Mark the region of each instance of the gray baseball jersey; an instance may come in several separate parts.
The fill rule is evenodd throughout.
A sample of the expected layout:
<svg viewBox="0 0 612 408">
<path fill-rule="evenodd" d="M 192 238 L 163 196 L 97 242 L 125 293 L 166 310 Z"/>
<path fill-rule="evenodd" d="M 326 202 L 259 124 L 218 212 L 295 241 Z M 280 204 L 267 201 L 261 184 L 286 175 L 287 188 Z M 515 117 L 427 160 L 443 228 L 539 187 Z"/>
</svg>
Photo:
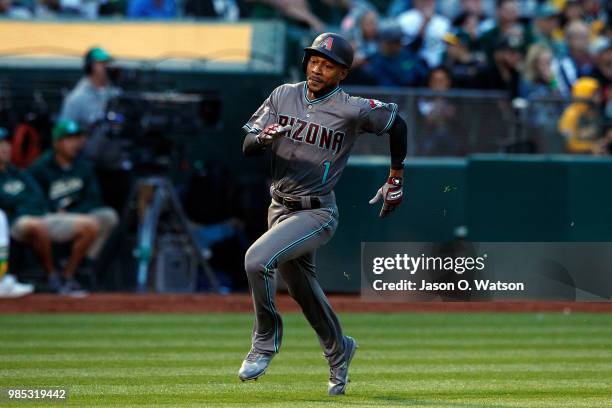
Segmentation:
<svg viewBox="0 0 612 408">
<path fill-rule="evenodd" d="M 272 175 L 275 182 L 275 187 L 284 193 L 296 195 L 325 195 L 332 191 L 346 165 L 351 149 L 360 133 L 384 134 L 391 126 L 397 113 L 397 105 L 393 103 L 384 103 L 376 100 L 349 96 L 339 87 L 323 97 L 311 100 L 307 96 L 306 81 L 295 84 L 284 84 L 275 89 L 244 126 L 244 130 L 257 132 L 272 124 L 291 125 L 293 129 L 272 144 Z"/>
<path fill-rule="evenodd" d="M 340 324 L 318 282 L 314 260 L 316 249 L 331 239 L 338 225 L 338 214 L 333 189 L 346 165 L 351 149 L 360 133 L 366 132 L 384 134 L 391 126 L 397 113 L 397 105 L 349 96 L 338 87 L 323 97 L 311 100 L 307 96 L 306 82 L 287 84 L 277 87 L 244 126 L 245 131 L 258 133 L 271 124 L 290 125 L 292 130 L 272 143 L 272 170 L 275 188 L 288 195 L 305 196 L 320 196 L 321 208 L 291 211 L 273 199 L 268 212 L 268 231 L 253 243 L 245 255 L 245 267 L 253 299 L 256 317 L 253 329 L 252 346 L 255 351 L 263 353 L 277 353 L 282 342 L 282 319 L 275 306 L 274 297 L 276 289 L 275 271 L 281 272 L 290 294 L 300 305 L 307 319 L 316 332 L 325 356 L 332 367 L 342 364 L 345 354 L 345 341 Z"/>
</svg>

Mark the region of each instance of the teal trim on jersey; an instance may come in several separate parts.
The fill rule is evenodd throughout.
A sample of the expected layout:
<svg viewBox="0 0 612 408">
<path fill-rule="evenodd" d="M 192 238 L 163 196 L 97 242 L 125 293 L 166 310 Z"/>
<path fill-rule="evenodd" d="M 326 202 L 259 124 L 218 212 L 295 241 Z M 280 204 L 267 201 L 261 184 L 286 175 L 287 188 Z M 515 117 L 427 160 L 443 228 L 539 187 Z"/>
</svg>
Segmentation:
<svg viewBox="0 0 612 408">
<path fill-rule="evenodd" d="M 398 105 L 397 104 L 393 104 L 394 106 L 390 117 L 386 125 L 382 131 L 377 134 L 378 135 L 384 134 L 387 130 L 388 131 L 396 117 L 398 109 Z"/>
<path fill-rule="evenodd" d="M 302 242 L 315 235 L 332 223 L 335 212 L 332 208 L 332 210 L 329 221 L 314 231 L 295 241 L 277 252 L 267 263 L 264 268 L 264 278 L 265 282 L 269 308 L 273 311 L 275 319 L 274 334 L 274 348 L 276 354 L 279 348 L 278 329 L 278 314 L 273 303 L 268 282 L 268 276 L 272 265 L 280 255 Z"/>
<path fill-rule="evenodd" d="M 278 313 L 275 308 L 274 303 L 272 300 L 271 292 L 269 286 L 268 277 L 270 271 L 266 265 L 264 273 L 264 278 L 266 290 L 266 294 L 269 308 L 273 312 L 274 316 L 274 352 L 277 353 L 278 351 Z"/>
<path fill-rule="evenodd" d="M 333 90 L 326 95 L 323 96 L 315 99 L 314 100 L 310 100 L 307 95 L 307 91 L 308 91 L 306 82 L 304 82 L 304 89 L 303 93 L 305 101 L 310 104 L 316 104 L 324 101 L 330 98 L 341 90 L 342 89 L 338 86 Z"/>
<path fill-rule="evenodd" d="M 326 167 L 325 168 L 324 174 L 322 180 L 322 184 L 323 186 L 326 182 L 329 171 L 331 165 L 330 161 L 326 161 L 322 164 Z"/>
</svg>

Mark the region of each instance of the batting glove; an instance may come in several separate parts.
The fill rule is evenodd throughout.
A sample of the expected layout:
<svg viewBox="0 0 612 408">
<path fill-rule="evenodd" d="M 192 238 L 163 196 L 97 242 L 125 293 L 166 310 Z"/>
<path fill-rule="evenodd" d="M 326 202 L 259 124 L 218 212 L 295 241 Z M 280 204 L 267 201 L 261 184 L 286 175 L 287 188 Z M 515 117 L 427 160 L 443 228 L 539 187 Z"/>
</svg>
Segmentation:
<svg viewBox="0 0 612 408">
<path fill-rule="evenodd" d="M 376 194 L 369 202 L 369 204 L 374 204 L 383 199 L 383 205 L 380 212 L 379 217 L 383 218 L 387 216 L 402 202 L 403 196 L 403 188 L 402 190 L 403 180 L 401 177 L 389 177 L 386 183 L 379 189 Z"/>
<path fill-rule="evenodd" d="M 266 145 L 271 143 L 278 138 L 284 135 L 284 134 L 293 128 L 289 125 L 282 126 L 279 124 L 273 124 L 266 127 L 257 137 L 260 143 Z"/>
</svg>

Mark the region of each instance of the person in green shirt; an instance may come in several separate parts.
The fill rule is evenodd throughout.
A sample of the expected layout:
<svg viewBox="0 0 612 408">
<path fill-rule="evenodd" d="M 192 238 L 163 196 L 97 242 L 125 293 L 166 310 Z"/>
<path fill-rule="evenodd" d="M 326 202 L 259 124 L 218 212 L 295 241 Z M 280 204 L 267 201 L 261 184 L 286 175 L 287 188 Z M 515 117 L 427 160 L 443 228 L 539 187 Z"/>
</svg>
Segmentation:
<svg viewBox="0 0 612 408">
<path fill-rule="evenodd" d="M 46 152 L 30 166 L 29 173 L 41 188 L 49 211 L 63 221 L 55 226 L 55 238 L 66 241 L 74 238 L 73 251 L 63 276 L 68 287 L 66 291 L 81 290 L 78 284 L 73 278 L 75 271 L 85 256 L 91 259 L 95 259 L 109 235 L 118 222 L 117 213 L 111 208 L 103 206 L 98 182 L 92 167 L 78 156 L 84 145 L 84 136 L 79 125 L 73 120 L 61 120 L 53 127 L 53 149 Z"/>
<path fill-rule="evenodd" d="M 42 191 L 34 179 L 27 173 L 13 166 L 10 161 L 11 151 L 11 144 L 7 137 L 3 137 L 0 141 L 0 208 L 6 213 L 10 226 L 10 235 L 13 239 L 31 245 L 39 257 L 48 277 L 49 288 L 52 292 L 71 293 L 77 285 L 71 281 L 76 269 L 83 257 L 81 249 L 85 243 L 95 237 L 94 233 L 96 226 L 94 221 L 79 223 L 69 232 L 64 226 L 70 221 L 64 215 L 47 213 L 49 209 Z M 52 242 L 67 242 L 73 241 L 73 249 L 67 266 L 63 274 L 66 282 L 62 283 L 61 277 L 55 272 L 52 251 Z"/>
</svg>

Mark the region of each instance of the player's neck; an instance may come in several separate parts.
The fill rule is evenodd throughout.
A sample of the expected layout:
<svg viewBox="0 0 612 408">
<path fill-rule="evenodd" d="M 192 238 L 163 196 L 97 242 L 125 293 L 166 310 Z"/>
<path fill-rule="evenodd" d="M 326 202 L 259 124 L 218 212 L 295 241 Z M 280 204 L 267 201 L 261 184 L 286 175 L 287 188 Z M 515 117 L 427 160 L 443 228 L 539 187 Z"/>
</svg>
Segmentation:
<svg viewBox="0 0 612 408">
<path fill-rule="evenodd" d="M 333 85 L 322 89 L 320 91 L 314 92 L 308 88 L 307 89 L 307 94 L 308 98 L 312 100 L 320 98 L 325 96 L 336 89 L 338 87 L 338 83 Z"/>
</svg>

